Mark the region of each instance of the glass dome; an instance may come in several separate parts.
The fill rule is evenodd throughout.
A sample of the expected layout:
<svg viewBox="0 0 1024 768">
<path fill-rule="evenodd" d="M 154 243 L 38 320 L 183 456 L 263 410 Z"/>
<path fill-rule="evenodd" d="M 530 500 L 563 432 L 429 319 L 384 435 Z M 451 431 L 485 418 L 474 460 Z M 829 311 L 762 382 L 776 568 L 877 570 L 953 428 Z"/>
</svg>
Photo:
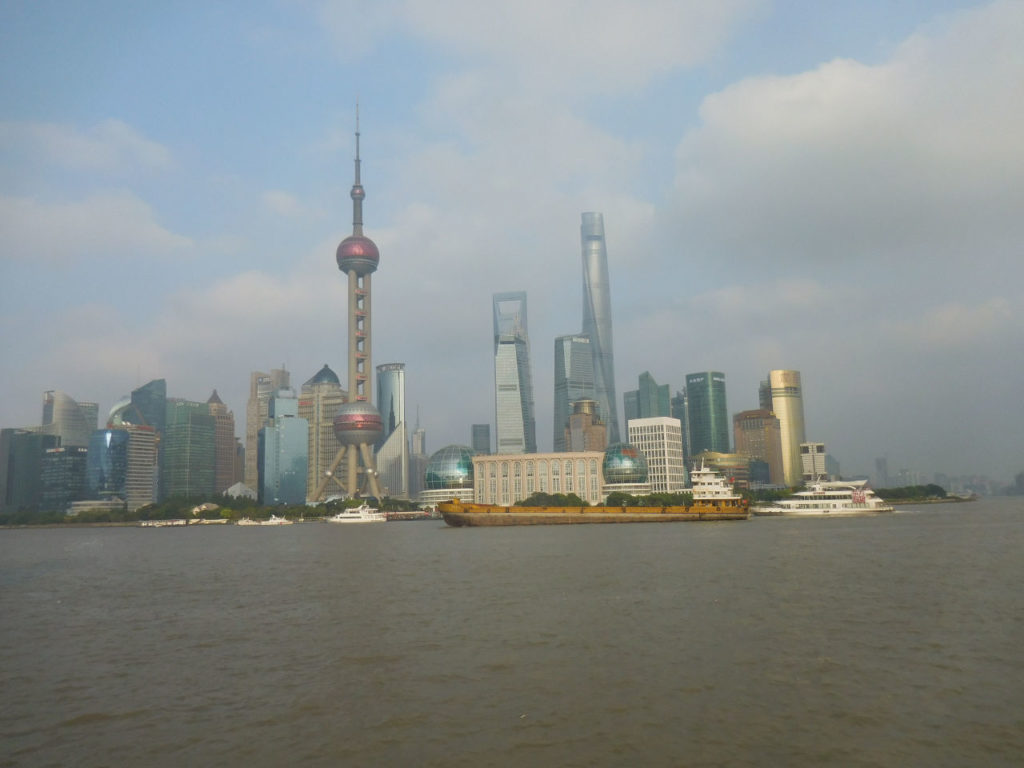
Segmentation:
<svg viewBox="0 0 1024 768">
<path fill-rule="evenodd" d="M 605 484 L 644 483 L 648 481 L 648 467 L 645 455 L 633 445 L 626 443 L 616 443 L 606 449 L 602 465 L 602 471 Z"/>
<path fill-rule="evenodd" d="M 428 461 L 425 471 L 424 486 L 426 490 L 472 488 L 474 484 L 473 463 L 474 452 L 471 448 L 461 445 L 449 445 L 435 452 Z"/>
</svg>

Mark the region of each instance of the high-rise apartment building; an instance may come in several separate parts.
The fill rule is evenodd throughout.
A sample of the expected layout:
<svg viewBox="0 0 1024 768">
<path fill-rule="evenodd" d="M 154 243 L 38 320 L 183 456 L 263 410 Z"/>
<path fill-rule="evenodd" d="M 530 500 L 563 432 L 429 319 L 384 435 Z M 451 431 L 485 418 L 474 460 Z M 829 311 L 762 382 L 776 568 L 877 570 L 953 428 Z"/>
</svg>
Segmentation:
<svg viewBox="0 0 1024 768">
<path fill-rule="evenodd" d="M 409 498 L 409 438 L 406 417 L 406 391 L 405 366 L 402 362 L 377 365 L 377 406 L 382 418 L 382 441 L 376 453 L 376 463 L 385 495 L 398 498 Z"/>
<path fill-rule="evenodd" d="M 705 451 L 728 453 L 730 444 L 729 437 L 730 428 L 726 400 L 725 375 L 717 370 L 686 374 L 686 386 L 687 408 L 690 443 L 690 456 Z"/>
<path fill-rule="evenodd" d="M 236 474 L 236 450 L 235 423 L 233 414 L 222 401 L 215 389 L 207 402 L 210 414 L 214 422 L 214 493 L 221 494 L 241 479 Z"/>
<path fill-rule="evenodd" d="M 214 494 L 215 478 L 215 423 L 208 404 L 177 398 L 167 398 L 165 432 L 162 444 L 163 464 L 161 474 L 161 499 L 174 495 L 194 496 L 208 496 Z"/>
<path fill-rule="evenodd" d="M 567 450 L 565 435 L 570 416 L 573 412 L 573 403 L 578 400 L 594 398 L 594 377 L 592 345 L 589 337 L 579 334 L 556 337 L 554 346 L 553 450 L 557 452 Z"/>
<path fill-rule="evenodd" d="M 570 416 L 564 434 L 565 450 L 574 452 L 583 451 L 603 451 L 607 446 L 607 431 L 606 426 L 599 415 L 597 401 L 589 399 L 580 399 L 573 402 L 573 412 Z"/>
<path fill-rule="evenodd" d="M 645 370 L 638 378 L 638 390 L 624 392 L 624 416 L 627 421 L 634 419 L 671 416 L 670 394 L 669 385 L 658 385 L 653 376 Z"/>
<path fill-rule="evenodd" d="M 802 470 L 800 444 L 806 442 L 802 389 L 800 372 L 793 370 L 771 370 L 768 378 L 770 386 L 772 411 L 779 420 L 784 484 L 791 487 L 801 484 Z"/>
<path fill-rule="evenodd" d="M 602 213 L 586 212 L 581 214 L 581 235 L 583 274 L 583 306 L 582 335 L 590 339 L 593 362 L 594 392 L 593 398 L 598 401 L 600 416 L 607 426 L 609 443 L 618 443 L 620 438 L 615 385 L 610 287 L 603 217 Z"/>
<path fill-rule="evenodd" d="M 784 484 L 780 425 L 778 419 L 769 409 L 757 409 L 736 413 L 733 418 L 735 453 L 763 462 L 767 465 L 768 477 L 767 482 L 780 485 Z"/>
<path fill-rule="evenodd" d="M 628 420 L 627 425 L 630 445 L 635 446 L 646 458 L 648 470 L 648 478 L 652 492 L 672 493 L 681 491 L 686 488 L 687 478 L 683 454 L 682 427 L 679 420 L 669 417 L 653 417 Z"/>
<path fill-rule="evenodd" d="M 307 421 L 309 431 L 307 491 L 312 494 L 327 474 L 341 447 L 335 434 L 333 420 L 338 410 L 347 400 L 347 394 L 341 385 L 339 378 L 328 365 L 324 364 L 320 370 L 303 384 L 298 400 L 298 415 Z"/>
<path fill-rule="evenodd" d="M 355 140 L 354 181 L 350 194 L 353 204 L 353 232 L 339 244 L 336 253 L 337 267 L 346 275 L 348 318 L 347 329 L 348 402 L 340 407 L 334 419 L 335 435 L 341 447 L 328 470 L 311 494 L 313 500 L 322 500 L 330 487 L 349 496 L 368 495 L 380 497 L 382 493 L 373 451 L 384 432 L 380 413 L 370 400 L 372 370 L 372 325 L 371 321 L 372 275 L 378 268 L 380 255 L 377 245 L 363 233 L 363 204 L 366 194 L 361 182 L 360 136 L 357 110 Z"/>
<path fill-rule="evenodd" d="M 290 373 L 283 367 L 279 369 L 273 369 L 268 373 L 257 371 L 250 373 L 250 391 L 246 412 L 245 459 L 243 482 L 254 491 L 258 484 L 258 434 L 268 418 L 270 399 L 274 392 L 290 387 Z"/>
<path fill-rule="evenodd" d="M 258 444 L 258 496 L 260 503 L 266 505 L 305 504 L 307 496 L 308 453 L 308 423 L 298 415 L 298 400 L 294 391 L 290 389 L 281 389 L 272 396 L 268 405 L 268 420 L 259 433 Z"/>
<path fill-rule="evenodd" d="M 490 424 L 473 424 L 471 427 L 471 447 L 475 455 L 487 455 L 492 453 L 491 447 Z"/>
<path fill-rule="evenodd" d="M 536 440 L 533 391 L 527 327 L 527 299 L 525 291 L 493 294 L 493 312 L 497 454 L 535 453 L 537 449 Z"/>
</svg>

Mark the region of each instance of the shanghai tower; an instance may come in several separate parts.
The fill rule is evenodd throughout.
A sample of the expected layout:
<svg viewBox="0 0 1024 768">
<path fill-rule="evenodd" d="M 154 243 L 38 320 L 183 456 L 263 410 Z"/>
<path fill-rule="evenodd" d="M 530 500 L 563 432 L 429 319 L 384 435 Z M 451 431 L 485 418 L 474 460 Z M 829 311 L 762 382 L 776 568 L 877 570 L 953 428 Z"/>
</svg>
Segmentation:
<svg viewBox="0 0 1024 768">
<path fill-rule="evenodd" d="M 599 404 L 601 418 L 605 421 L 609 444 L 619 442 L 620 436 L 616 400 L 613 354 L 612 325 L 609 279 L 603 219 L 602 213 L 586 212 L 582 214 L 581 232 L 583 273 L 583 310 L 582 333 L 590 339 L 593 363 L 594 398 Z"/>
<path fill-rule="evenodd" d="M 333 481 L 346 495 L 353 497 L 360 495 L 361 491 L 377 497 L 382 496 L 373 453 L 374 446 L 382 437 L 383 427 L 379 411 L 369 402 L 371 367 L 371 277 L 379 265 L 379 251 L 375 243 L 363 234 L 362 205 L 366 195 L 360 179 L 360 162 L 358 116 L 357 111 L 355 167 L 354 182 L 350 193 L 353 203 L 353 233 L 339 244 L 336 253 L 337 267 L 346 275 L 348 312 L 348 402 L 342 405 L 334 418 L 334 432 L 341 447 L 330 468 L 321 479 L 313 495 L 313 500 L 320 500 L 329 482 Z"/>
</svg>

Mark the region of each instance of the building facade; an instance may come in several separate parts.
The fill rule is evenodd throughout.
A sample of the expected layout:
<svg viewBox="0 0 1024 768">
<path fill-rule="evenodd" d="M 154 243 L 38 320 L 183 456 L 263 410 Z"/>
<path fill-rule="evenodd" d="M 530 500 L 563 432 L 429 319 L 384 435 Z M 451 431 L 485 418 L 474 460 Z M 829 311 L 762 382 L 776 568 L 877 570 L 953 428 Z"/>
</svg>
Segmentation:
<svg viewBox="0 0 1024 768">
<path fill-rule="evenodd" d="M 90 402 L 79 403 L 61 390 L 44 391 L 41 426 L 38 431 L 44 434 L 58 436 L 62 446 L 87 446 L 92 432 L 96 430 L 98 425 L 98 404 Z"/>
<path fill-rule="evenodd" d="M 628 421 L 634 419 L 671 416 L 670 390 L 668 385 L 658 385 L 653 376 L 645 370 L 638 378 L 638 390 L 624 392 L 624 418 Z"/>
<path fill-rule="evenodd" d="M 41 494 L 40 509 L 46 511 L 55 511 L 66 512 L 70 509 L 72 502 L 84 500 L 87 495 L 86 472 L 88 448 L 80 446 L 70 446 L 46 449 L 43 454 L 41 470 Z"/>
<path fill-rule="evenodd" d="M 527 299 L 525 291 L 493 294 L 496 450 L 498 454 L 521 453 L 535 453 L 537 449 L 532 376 L 529 355 L 529 344 L 527 326 Z"/>
<path fill-rule="evenodd" d="M 12 513 L 23 509 L 34 510 L 38 508 L 42 499 L 42 464 L 45 451 L 59 446 L 61 438 L 57 435 L 43 434 L 34 429 L 5 428 L 0 431 L 0 513 Z"/>
<path fill-rule="evenodd" d="M 643 453 L 647 461 L 649 481 L 653 492 L 675 493 L 684 490 L 687 485 L 687 476 L 684 462 L 681 421 L 665 416 L 633 419 L 627 422 L 629 442 Z"/>
<path fill-rule="evenodd" d="M 208 404 L 177 398 L 168 398 L 167 403 L 164 435 L 162 444 L 163 464 L 161 472 L 161 499 L 177 494 L 192 497 L 214 495 L 215 482 L 215 423 Z"/>
<path fill-rule="evenodd" d="M 583 281 L 583 304 L 582 335 L 590 340 L 593 363 L 594 391 L 593 398 L 598 400 L 600 415 L 607 427 L 609 443 L 617 443 L 620 439 L 620 431 L 615 384 L 610 286 L 603 214 L 596 212 L 583 212 L 581 216 L 581 234 Z"/>
<path fill-rule="evenodd" d="M 512 505 L 527 498 L 536 492 L 555 494 L 575 494 L 591 505 L 601 503 L 603 488 L 601 468 L 604 453 L 599 451 L 559 452 L 524 455 L 494 455 L 473 457 L 473 472 L 475 479 L 475 502 L 485 504 Z"/>
<path fill-rule="evenodd" d="M 307 494 L 308 446 L 309 434 L 308 423 L 298 415 L 298 399 L 292 389 L 278 390 L 270 400 L 268 408 L 269 419 L 259 434 L 258 449 L 259 478 L 258 483 L 258 496 L 260 504 L 269 505 L 305 505 Z"/>
<path fill-rule="evenodd" d="M 769 410 L 757 409 L 736 413 L 733 417 L 735 452 L 766 464 L 768 477 L 765 483 L 784 485 L 782 461 L 781 432 L 778 418 Z"/>
<path fill-rule="evenodd" d="M 803 484 L 820 482 L 829 480 L 828 457 L 824 443 L 818 442 L 806 442 L 800 444 L 802 479 Z"/>
<path fill-rule="evenodd" d="M 246 422 L 244 467 L 243 482 L 255 491 L 258 485 L 258 435 L 268 418 L 270 398 L 276 391 L 290 387 L 290 374 L 283 366 L 279 369 L 273 369 L 269 372 L 255 371 L 250 374 L 250 392 L 246 410 Z"/>
<path fill-rule="evenodd" d="M 791 487 L 801 484 L 802 479 L 802 469 L 800 444 L 806 442 L 802 388 L 800 372 L 793 370 L 771 370 L 769 374 L 769 379 L 772 411 L 779 420 L 784 484 Z"/>
<path fill-rule="evenodd" d="M 473 424 L 471 427 L 471 447 L 476 455 L 486 455 L 492 452 L 491 447 L 490 424 Z"/>
<path fill-rule="evenodd" d="M 717 370 L 686 374 L 686 391 L 690 449 L 691 455 L 704 451 L 728 453 L 730 444 L 729 434 L 730 428 L 726 399 L 725 375 Z"/>
<path fill-rule="evenodd" d="M 595 395 L 594 385 L 592 345 L 588 337 L 578 334 L 556 337 L 554 344 L 554 391 L 553 414 L 553 451 L 571 450 L 566 443 L 566 430 L 569 424 L 569 419 L 573 412 L 573 403 L 582 399 L 593 400 Z"/>
<path fill-rule="evenodd" d="M 405 366 L 402 362 L 377 365 L 377 406 L 382 418 L 382 441 L 376 453 L 376 463 L 384 495 L 399 498 L 409 498 L 409 478 L 410 458 L 408 429 L 406 419 Z"/>
<path fill-rule="evenodd" d="M 214 493 L 221 494 L 241 479 L 236 473 L 236 457 L 237 459 L 234 416 L 214 390 L 207 402 L 210 414 L 214 423 Z"/>
<path fill-rule="evenodd" d="M 596 400 L 586 399 L 580 399 L 573 403 L 573 411 L 569 418 L 568 423 L 564 431 L 564 450 L 576 452 L 585 451 L 603 451 L 607 446 L 607 431 L 606 426 L 599 416 L 599 407 Z"/>
<path fill-rule="evenodd" d="M 298 408 L 298 415 L 307 421 L 309 437 L 307 491 L 312 494 L 322 479 L 326 477 L 332 463 L 341 447 L 334 432 L 333 419 L 338 410 L 347 400 L 347 394 L 341 385 L 339 378 L 328 365 L 324 364 L 322 368 L 303 384 L 299 397 Z"/>
</svg>

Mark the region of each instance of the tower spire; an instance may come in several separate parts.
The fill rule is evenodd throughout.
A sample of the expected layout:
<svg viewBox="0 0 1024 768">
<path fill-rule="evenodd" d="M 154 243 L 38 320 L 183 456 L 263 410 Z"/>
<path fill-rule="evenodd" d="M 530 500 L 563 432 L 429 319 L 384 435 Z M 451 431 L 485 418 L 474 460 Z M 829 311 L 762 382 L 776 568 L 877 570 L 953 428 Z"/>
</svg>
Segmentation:
<svg viewBox="0 0 1024 768">
<path fill-rule="evenodd" d="M 359 105 L 357 100 L 356 109 L 356 128 L 355 132 L 356 150 L 354 164 L 354 183 L 350 194 L 353 201 L 353 234 L 359 236 L 363 234 L 362 202 L 365 197 L 365 192 L 361 184 L 360 173 L 361 162 L 360 155 Z"/>
</svg>

